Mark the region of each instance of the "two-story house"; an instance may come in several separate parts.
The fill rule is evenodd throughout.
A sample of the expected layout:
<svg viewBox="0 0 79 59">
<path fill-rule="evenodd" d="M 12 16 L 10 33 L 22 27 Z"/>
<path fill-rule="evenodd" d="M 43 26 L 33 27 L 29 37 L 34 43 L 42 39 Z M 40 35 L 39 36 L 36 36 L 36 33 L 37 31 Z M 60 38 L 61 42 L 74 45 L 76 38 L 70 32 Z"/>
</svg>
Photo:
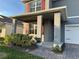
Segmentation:
<svg viewBox="0 0 79 59">
<path fill-rule="evenodd" d="M 51 46 L 53 43 L 53 45 L 58 44 L 61 46 L 63 43 L 78 44 L 79 44 L 79 9 L 78 4 L 79 6 L 79 0 L 22 0 L 23 4 L 24 2 L 25 8 L 25 13 L 24 13 L 20 15 L 14 16 L 11 18 L 17 19 L 23 21 L 24 21 L 24 25 L 23 32 L 25 34 L 34 34 L 32 35 L 39 37 L 37 38 L 41 38 L 42 42 L 42 43 L 46 43 L 46 44 Z M 52 43 L 51 45 L 49 44 Z"/>
</svg>

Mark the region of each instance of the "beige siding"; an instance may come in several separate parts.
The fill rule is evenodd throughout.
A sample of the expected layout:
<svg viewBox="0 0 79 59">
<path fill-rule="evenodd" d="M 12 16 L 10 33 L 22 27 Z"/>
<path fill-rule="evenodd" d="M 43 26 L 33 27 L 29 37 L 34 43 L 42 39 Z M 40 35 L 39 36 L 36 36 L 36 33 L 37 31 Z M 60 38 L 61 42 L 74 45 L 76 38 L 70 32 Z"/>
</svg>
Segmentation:
<svg viewBox="0 0 79 59">
<path fill-rule="evenodd" d="M 5 29 L 6 27 L 6 35 L 11 35 L 12 34 L 12 30 L 13 30 L 12 24 L 7 23 Z"/>
<path fill-rule="evenodd" d="M 23 32 L 23 26 L 21 25 L 17 25 L 16 28 L 16 33 L 22 34 Z"/>
</svg>

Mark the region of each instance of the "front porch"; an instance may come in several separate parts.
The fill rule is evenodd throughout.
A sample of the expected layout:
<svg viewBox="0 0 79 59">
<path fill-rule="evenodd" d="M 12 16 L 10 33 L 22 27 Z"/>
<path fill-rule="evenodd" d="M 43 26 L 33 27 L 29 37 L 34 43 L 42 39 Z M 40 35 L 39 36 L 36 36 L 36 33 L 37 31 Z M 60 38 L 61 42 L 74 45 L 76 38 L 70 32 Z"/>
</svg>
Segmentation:
<svg viewBox="0 0 79 59">
<path fill-rule="evenodd" d="M 63 8 L 59 7 L 59 8 L 55 8 L 47 10 L 40 11 L 31 13 L 27 13 L 26 16 L 24 13 L 24 15 L 12 17 L 13 18 L 20 20 L 24 22 L 24 28 L 23 32 L 24 30 L 23 34 L 29 34 L 34 36 L 35 38 L 35 36 L 39 38 L 41 38 L 41 40 L 42 42 L 41 42 L 43 46 L 43 42 L 44 44 L 46 43 L 49 48 L 49 44 L 51 47 L 53 43 L 54 44 L 55 43 L 56 44 L 60 44 L 60 46 L 63 42 L 64 44 L 64 21 L 66 21 L 66 7 L 61 7 Z M 32 23 L 33 25 L 32 24 L 33 28 L 32 27 L 31 29 L 34 29 L 32 31 L 30 30 L 30 26 L 28 25 Z M 51 42 L 52 44 L 50 44 Z"/>
</svg>

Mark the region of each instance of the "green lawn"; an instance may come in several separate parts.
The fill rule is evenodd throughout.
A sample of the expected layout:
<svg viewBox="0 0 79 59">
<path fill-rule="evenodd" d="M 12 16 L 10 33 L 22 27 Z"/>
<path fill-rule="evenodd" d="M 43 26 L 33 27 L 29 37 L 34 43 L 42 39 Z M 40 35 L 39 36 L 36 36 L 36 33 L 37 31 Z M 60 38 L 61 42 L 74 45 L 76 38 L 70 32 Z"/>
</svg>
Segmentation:
<svg viewBox="0 0 79 59">
<path fill-rule="evenodd" d="M 35 56 L 28 53 L 25 53 L 18 50 L 12 48 L 8 48 L 6 47 L 0 46 L 0 50 L 1 54 L 2 52 L 7 54 L 8 55 L 4 58 L 2 59 L 44 59 L 41 57 Z M 0 57 L 0 59 L 1 59 L 1 58 Z"/>
</svg>

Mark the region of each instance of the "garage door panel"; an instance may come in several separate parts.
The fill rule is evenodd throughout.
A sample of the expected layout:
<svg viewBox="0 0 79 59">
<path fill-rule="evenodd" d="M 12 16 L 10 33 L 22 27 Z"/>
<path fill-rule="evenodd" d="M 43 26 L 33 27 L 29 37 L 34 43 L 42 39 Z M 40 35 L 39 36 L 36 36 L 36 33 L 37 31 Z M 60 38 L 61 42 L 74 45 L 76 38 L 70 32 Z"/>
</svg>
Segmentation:
<svg viewBox="0 0 79 59">
<path fill-rule="evenodd" d="M 66 26 L 65 29 L 65 41 L 66 43 L 79 44 L 79 27 L 73 26 L 68 26 L 70 27 Z"/>
</svg>

